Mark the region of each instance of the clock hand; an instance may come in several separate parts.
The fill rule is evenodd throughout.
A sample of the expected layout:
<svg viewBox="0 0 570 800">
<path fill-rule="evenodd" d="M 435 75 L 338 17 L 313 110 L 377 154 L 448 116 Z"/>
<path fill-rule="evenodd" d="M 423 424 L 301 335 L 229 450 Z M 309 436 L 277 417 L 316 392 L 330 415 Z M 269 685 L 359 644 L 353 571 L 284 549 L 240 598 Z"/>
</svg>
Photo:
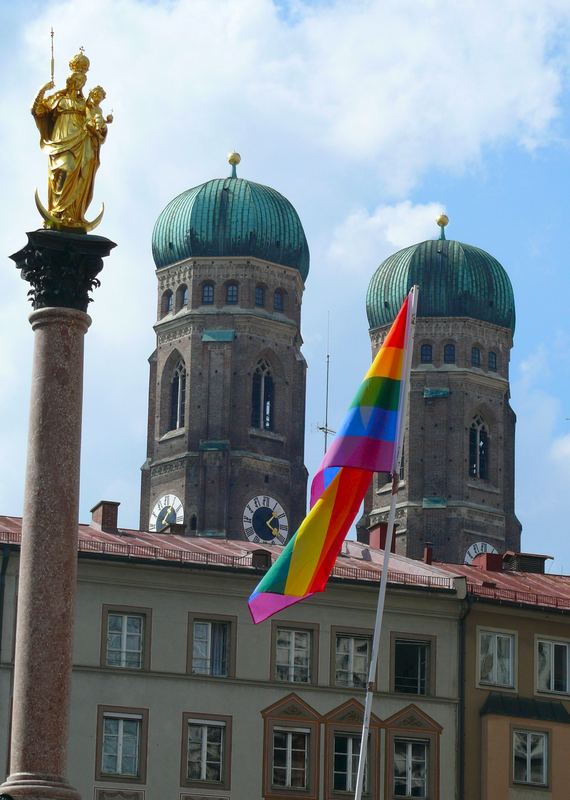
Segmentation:
<svg viewBox="0 0 570 800">
<path fill-rule="evenodd" d="M 273 512 L 271 516 L 266 522 L 266 525 L 273 531 L 275 531 L 275 528 L 271 523 L 273 519 L 276 519 L 276 516 Z"/>
</svg>

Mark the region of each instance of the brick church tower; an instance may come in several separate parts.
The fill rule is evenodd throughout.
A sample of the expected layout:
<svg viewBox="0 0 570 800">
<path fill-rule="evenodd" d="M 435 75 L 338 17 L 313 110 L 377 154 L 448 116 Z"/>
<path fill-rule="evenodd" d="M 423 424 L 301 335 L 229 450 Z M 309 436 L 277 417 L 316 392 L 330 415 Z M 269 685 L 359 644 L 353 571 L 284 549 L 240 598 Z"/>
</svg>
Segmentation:
<svg viewBox="0 0 570 800">
<path fill-rule="evenodd" d="M 301 353 L 300 321 L 302 296 L 309 267 L 309 251 L 301 222 L 293 206 L 274 189 L 236 177 L 240 156 L 235 152 L 228 157 L 232 172 L 229 178 L 212 180 L 185 192 L 170 202 L 158 217 L 152 237 L 158 287 L 156 334 L 157 346 L 150 359 L 147 459 L 142 468 L 140 529 L 184 531 L 188 535 L 251 539 L 255 542 L 284 541 L 305 515 L 307 473 L 304 464 L 304 429 L 306 364 Z"/>
<path fill-rule="evenodd" d="M 481 249 L 444 238 L 448 217 L 440 216 L 441 237 L 409 247 L 388 257 L 372 277 L 367 294 L 367 310 L 373 354 L 377 351 L 405 295 L 414 283 L 420 287 L 410 388 L 409 412 L 405 422 L 404 448 L 396 520 L 396 552 L 419 559 L 427 542 L 433 545 L 433 559 L 455 563 L 470 562 L 477 553 L 520 549 L 521 527 L 514 510 L 514 475 L 515 415 L 510 405 L 509 362 L 515 323 L 514 295 L 510 281 L 501 263 Z M 386 522 L 390 498 L 389 476 L 377 474 L 374 479 L 363 522 L 373 531 Z"/>
</svg>

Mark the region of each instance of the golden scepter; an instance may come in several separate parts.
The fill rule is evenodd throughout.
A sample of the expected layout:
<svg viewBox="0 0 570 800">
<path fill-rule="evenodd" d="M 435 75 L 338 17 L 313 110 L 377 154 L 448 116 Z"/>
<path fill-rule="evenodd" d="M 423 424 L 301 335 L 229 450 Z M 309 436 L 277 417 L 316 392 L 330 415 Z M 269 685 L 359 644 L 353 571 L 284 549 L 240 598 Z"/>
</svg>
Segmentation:
<svg viewBox="0 0 570 800">
<path fill-rule="evenodd" d="M 50 34 L 51 38 L 51 78 L 52 84 L 54 81 L 54 31 L 52 26 L 51 28 Z"/>
</svg>

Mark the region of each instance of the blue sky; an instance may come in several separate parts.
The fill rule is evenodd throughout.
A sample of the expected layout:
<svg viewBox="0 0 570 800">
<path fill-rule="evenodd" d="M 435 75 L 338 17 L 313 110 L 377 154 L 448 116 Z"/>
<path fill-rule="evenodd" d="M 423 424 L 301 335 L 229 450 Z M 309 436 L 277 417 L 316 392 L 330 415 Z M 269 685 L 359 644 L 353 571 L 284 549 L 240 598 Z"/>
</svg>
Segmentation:
<svg viewBox="0 0 570 800">
<path fill-rule="evenodd" d="M 381 260 L 396 249 L 437 234 L 434 219 L 441 207 L 449 214 L 448 236 L 487 249 L 503 263 L 514 285 L 518 320 L 511 365 L 512 404 L 517 414 L 517 512 L 523 524 L 523 549 L 556 555 L 555 569 L 570 572 L 570 548 L 565 498 L 570 478 L 568 259 L 570 247 L 567 194 L 570 183 L 569 67 L 570 7 L 566 0 L 451 1 L 409 0 L 274 4 L 268 0 L 182 0 L 168 3 L 113 0 L 13 4 L 0 2 L 3 43 L 0 62 L 8 78 L 0 100 L 3 128 L 0 246 L 6 256 L 25 244 L 25 232 L 41 225 L 32 200 L 37 185 L 44 198 L 46 166 L 29 109 L 37 88 L 49 78 L 49 27 L 56 29 L 56 84 L 65 80 L 67 59 L 83 44 L 92 62 L 88 85 L 103 83 L 116 118 L 103 151 L 92 213 L 103 200 L 107 209 L 100 232 L 119 243 L 105 267 L 91 310 L 93 325 L 87 336 L 81 506 L 82 521 L 100 498 L 119 500 L 121 525 L 138 526 L 139 469 L 145 455 L 147 358 L 154 348 L 155 280 L 149 245 L 153 222 L 167 202 L 184 189 L 227 172 L 226 153 L 236 146 L 242 155 L 239 175 L 274 186 L 295 204 L 305 227 L 313 257 L 303 305 L 304 354 L 309 364 L 306 424 L 306 463 L 311 473 L 319 461 L 323 440 L 316 430 L 324 415 L 324 367 L 327 311 L 331 316 L 331 426 L 339 423 L 370 357 L 364 299 L 368 281 Z M 32 337 L 27 321 L 26 286 L 7 257 L 0 273 L 0 444 L 1 454 L 0 513 L 21 514 Z"/>
</svg>

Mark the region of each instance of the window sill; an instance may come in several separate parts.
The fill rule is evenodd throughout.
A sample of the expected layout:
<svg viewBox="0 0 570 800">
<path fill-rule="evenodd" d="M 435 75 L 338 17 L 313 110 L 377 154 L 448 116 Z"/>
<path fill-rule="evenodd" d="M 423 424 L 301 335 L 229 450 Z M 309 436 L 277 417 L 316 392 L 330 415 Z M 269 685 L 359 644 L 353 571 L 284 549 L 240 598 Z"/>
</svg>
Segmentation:
<svg viewBox="0 0 570 800">
<path fill-rule="evenodd" d="M 183 436 L 185 432 L 185 428 L 181 427 L 183 428 L 178 428 L 174 430 L 169 431 L 162 435 L 159 439 L 160 442 L 165 441 L 179 437 Z"/>
<path fill-rule="evenodd" d="M 517 693 L 517 688 L 513 686 L 506 686 L 492 683 L 488 683 L 478 682 L 476 687 L 483 690 L 494 691 L 500 691 L 513 693 Z"/>
<path fill-rule="evenodd" d="M 494 486 L 486 479 L 478 479 L 476 482 L 472 477 L 467 483 L 467 487 L 473 489 L 481 491 L 489 492 L 495 494 L 500 494 L 500 489 Z"/>
<path fill-rule="evenodd" d="M 286 437 L 282 435 L 266 430 L 254 428 L 249 428 L 249 432 L 250 436 L 252 436 L 265 439 L 282 443 L 285 443 Z"/>
</svg>

